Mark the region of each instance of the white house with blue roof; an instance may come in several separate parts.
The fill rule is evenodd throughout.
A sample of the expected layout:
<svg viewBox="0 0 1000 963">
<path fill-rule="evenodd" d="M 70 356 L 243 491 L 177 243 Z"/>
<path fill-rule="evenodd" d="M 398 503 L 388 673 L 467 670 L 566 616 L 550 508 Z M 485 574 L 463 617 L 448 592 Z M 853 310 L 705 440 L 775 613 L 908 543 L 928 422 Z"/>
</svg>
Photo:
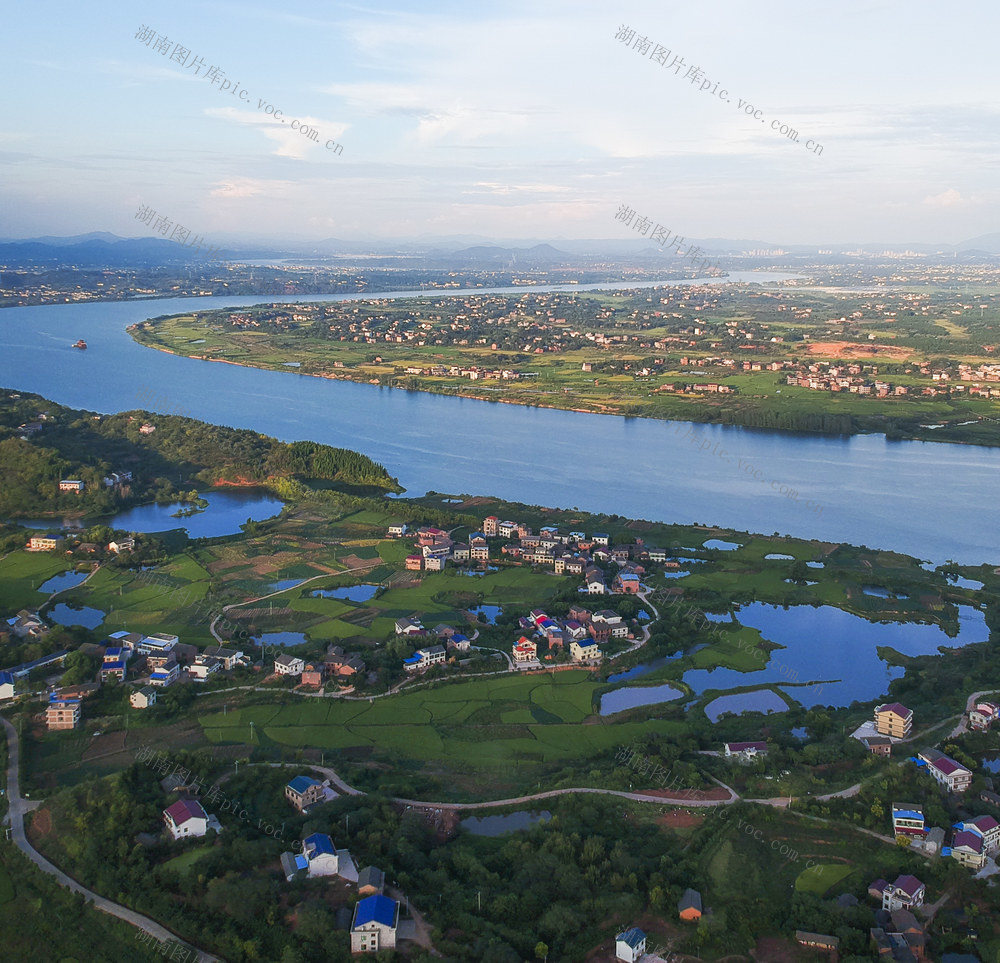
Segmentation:
<svg viewBox="0 0 1000 963">
<path fill-rule="evenodd" d="M 0 700 L 11 699 L 14 697 L 15 681 L 13 674 L 5 670 L 0 672 Z"/>
<path fill-rule="evenodd" d="M 338 875 L 340 871 L 339 854 L 330 836 L 322 833 L 314 833 L 303 840 L 303 855 L 306 860 L 306 868 L 310 877 Z"/>
<path fill-rule="evenodd" d="M 377 893 L 356 903 L 351 929 L 351 953 L 376 953 L 381 949 L 393 949 L 396 945 L 396 934 L 399 917 L 399 902 Z"/>
<path fill-rule="evenodd" d="M 616 959 L 625 963 L 634 963 L 646 953 L 647 935 L 636 926 L 616 935 Z"/>
</svg>

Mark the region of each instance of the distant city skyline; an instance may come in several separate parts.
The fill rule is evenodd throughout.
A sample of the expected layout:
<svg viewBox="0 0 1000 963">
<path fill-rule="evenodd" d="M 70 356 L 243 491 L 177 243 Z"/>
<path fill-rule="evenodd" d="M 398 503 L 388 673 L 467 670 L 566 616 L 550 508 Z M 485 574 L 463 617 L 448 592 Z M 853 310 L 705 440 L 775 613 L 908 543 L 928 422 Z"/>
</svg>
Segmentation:
<svg viewBox="0 0 1000 963">
<path fill-rule="evenodd" d="M 221 2 L 125 8 L 107 3 L 11 8 L 6 15 L 6 51 L 0 69 L 12 104 L 0 133 L 0 237 L 68 236 L 102 230 L 124 237 L 154 236 L 134 216 L 142 206 L 163 212 L 211 245 L 240 237 L 308 240 L 461 236 L 503 239 L 638 239 L 614 217 L 623 203 L 685 238 L 746 238 L 773 245 L 953 244 L 994 232 L 1000 214 L 998 96 L 991 46 L 1000 13 L 980 1 L 950 20 L 928 3 L 851 2 L 810 9 L 781 0 L 749 7 L 725 2 L 708 10 L 639 0 L 611 7 L 593 2 L 507 3 L 469 10 L 455 2 L 332 4 L 321 10 L 293 1 L 279 7 Z"/>
</svg>

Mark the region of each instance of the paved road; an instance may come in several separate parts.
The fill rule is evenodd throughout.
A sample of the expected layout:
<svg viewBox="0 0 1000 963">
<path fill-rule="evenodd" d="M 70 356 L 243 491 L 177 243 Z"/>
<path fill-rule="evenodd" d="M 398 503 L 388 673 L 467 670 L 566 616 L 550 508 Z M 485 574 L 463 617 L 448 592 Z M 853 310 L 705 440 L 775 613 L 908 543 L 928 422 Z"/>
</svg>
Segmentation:
<svg viewBox="0 0 1000 963">
<path fill-rule="evenodd" d="M 75 893 L 81 893 L 92 906 L 136 926 L 160 941 L 184 942 L 165 927 L 150 918 L 104 898 L 83 886 L 61 870 L 34 849 L 27 838 L 24 829 L 24 815 L 31 805 L 21 797 L 19 783 L 19 740 L 14 726 L 5 718 L 0 718 L 6 731 L 9 756 L 7 779 L 7 791 L 9 806 L 9 816 L 14 844 L 42 871 L 55 877 L 60 884 Z M 196 949 L 198 963 L 218 963 L 219 958 Z"/>
</svg>

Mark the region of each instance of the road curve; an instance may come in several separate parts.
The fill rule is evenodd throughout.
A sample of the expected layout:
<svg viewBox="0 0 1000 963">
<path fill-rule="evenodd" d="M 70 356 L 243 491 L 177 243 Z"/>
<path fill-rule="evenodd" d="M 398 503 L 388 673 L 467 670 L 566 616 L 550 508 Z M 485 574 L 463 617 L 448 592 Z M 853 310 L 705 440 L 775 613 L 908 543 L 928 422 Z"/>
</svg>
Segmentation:
<svg viewBox="0 0 1000 963">
<path fill-rule="evenodd" d="M 27 808 L 26 801 L 20 796 L 19 777 L 19 741 L 15 727 L 5 718 L 0 718 L 6 731 L 9 757 L 7 784 L 10 823 L 14 843 L 40 870 L 56 878 L 59 883 L 73 892 L 82 894 L 92 906 L 135 926 L 162 942 L 170 941 L 188 944 L 156 921 L 119 904 L 113 902 L 84 887 L 45 858 L 28 841 L 24 829 L 24 814 Z M 195 948 L 199 963 L 219 963 L 219 958 Z"/>
</svg>

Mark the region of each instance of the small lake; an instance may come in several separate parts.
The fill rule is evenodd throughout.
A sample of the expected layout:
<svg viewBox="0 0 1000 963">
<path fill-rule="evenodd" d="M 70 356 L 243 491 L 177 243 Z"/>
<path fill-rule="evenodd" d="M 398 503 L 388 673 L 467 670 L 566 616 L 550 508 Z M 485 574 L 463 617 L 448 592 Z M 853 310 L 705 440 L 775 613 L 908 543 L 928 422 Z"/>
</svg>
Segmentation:
<svg viewBox="0 0 1000 963">
<path fill-rule="evenodd" d="M 483 604 L 466 610 L 478 617 L 481 614 L 485 615 L 488 624 L 495 624 L 495 620 L 501 613 L 501 607 L 496 605 Z"/>
<path fill-rule="evenodd" d="M 804 741 L 808 739 L 808 732 L 807 727 L 795 727 L 790 730 L 790 734 L 797 739 Z"/>
<path fill-rule="evenodd" d="M 989 638 L 983 613 L 970 606 L 959 606 L 959 633 L 951 639 L 936 625 L 909 622 L 871 622 L 831 606 L 792 606 L 787 609 L 761 602 L 744 605 L 736 615 L 741 624 L 758 629 L 764 638 L 785 647 L 772 653 L 769 663 L 755 672 L 741 672 L 727 668 L 689 670 L 682 678 L 698 695 L 709 689 L 724 690 L 763 683 L 800 683 L 786 691 L 805 706 L 826 705 L 846 707 L 853 701 L 868 701 L 885 696 L 889 681 L 904 674 L 900 667 L 891 667 L 877 657 L 876 646 L 888 646 L 908 656 L 937 654 L 938 647 L 957 648 Z M 801 685 L 814 680 L 836 680 L 817 685 Z"/>
<path fill-rule="evenodd" d="M 459 822 L 462 828 L 475 835 L 494 837 L 509 832 L 520 830 L 529 829 L 541 822 L 548 822 L 551 818 L 551 813 L 547 811 L 535 812 L 519 811 L 511 814 L 480 817 L 467 817 Z"/>
<path fill-rule="evenodd" d="M 270 583 L 269 586 L 272 592 L 279 592 L 297 585 L 303 581 L 303 578 L 289 578 Z"/>
<path fill-rule="evenodd" d="M 68 572 L 54 576 L 39 586 L 38 591 L 44 593 L 52 594 L 78 585 L 85 580 L 89 573 L 85 572 Z"/>
<path fill-rule="evenodd" d="M 982 759 L 982 768 L 991 773 L 1000 773 L 1000 756 L 994 756 L 992 757 L 987 757 Z"/>
<path fill-rule="evenodd" d="M 720 697 L 715 699 L 705 707 L 705 712 L 711 722 L 715 723 L 723 713 L 731 713 L 739 715 L 748 712 L 755 712 L 767 713 L 788 711 L 788 704 L 770 689 L 749 692 L 737 693 Z"/>
<path fill-rule="evenodd" d="M 80 626 L 90 629 L 96 628 L 104 621 L 105 612 L 89 607 L 72 607 L 65 603 L 60 603 L 47 610 L 46 617 L 56 623 L 66 626 Z"/>
<path fill-rule="evenodd" d="M 959 587 L 975 590 L 979 590 L 984 587 L 984 583 L 980 581 L 971 579 L 961 576 L 952 576 L 947 580 L 952 584 Z"/>
<path fill-rule="evenodd" d="M 908 599 L 909 597 L 906 593 L 898 592 L 894 593 L 884 588 L 876 586 L 865 585 L 861 588 L 865 595 L 887 599 Z"/>
<path fill-rule="evenodd" d="M 814 569 L 821 569 L 825 567 L 825 563 L 817 561 L 808 561 L 806 563 L 807 567 Z"/>
<path fill-rule="evenodd" d="M 776 553 L 772 553 L 764 556 L 765 560 L 795 560 L 794 556 L 789 555 L 785 554 Z"/>
<path fill-rule="evenodd" d="M 273 517 L 281 512 L 282 501 L 257 489 L 256 491 L 212 491 L 199 494 L 208 502 L 207 508 L 197 514 L 180 518 L 173 517 L 175 513 L 191 507 L 183 503 L 157 504 L 141 506 L 122 512 L 104 522 L 112 528 L 141 533 L 161 532 L 179 528 L 185 528 L 191 538 L 224 536 L 237 533 L 248 518 L 258 522 Z"/>
<path fill-rule="evenodd" d="M 634 679 L 646 675 L 666 666 L 686 655 L 692 654 L 706 647 L 708 643 L 700 643 L 683 652 L 678 652 L 669 656 L 660 656 L 648 662 L 637 665 L 629 669 L 608 676 L 607 682 L 612 683 Z"/>
<path fill-rule="evenodd" d="M 684 695 L 682 691 L 669 684 L 664 684 L 656 686 L 636 687 L 626 687 L 608 692 L 600 698 L 599 715 L 608 715 L 628 709 L 672 701 Z"/>
<path fill-rule="evenodd" d="M 381 586 L 370 584 L 362 584 L 360 585 L 350 586 L 328 589 L 318 589 L 311 592 L 312 597 L 319 597 L 343 600 L 358 603 L 368 601 L 376 594 Z"/>
<path fill-rule="evenodd" d="M 741 547 L 741 544 L 718 539 L 712 539 L 705 542 L 703 546 L 705 549 L 709 549 L 727 551 L 733 551 Z"/>
<path fill-rule="evenodd" d="M 308 641 L 303 633 L 287 631 L 265 633 L 259 636 L 258 644 L 262 647 L 265 648 L 276 646 L 290 646 L 302 644 Z"/>
<path fill-rule="evenodd" d="M 674 579 L 686 577 L 691 572 L 681 569 L 677 570 L 666 570 L 663 574 L 665 579 Z"/>
</svg>

